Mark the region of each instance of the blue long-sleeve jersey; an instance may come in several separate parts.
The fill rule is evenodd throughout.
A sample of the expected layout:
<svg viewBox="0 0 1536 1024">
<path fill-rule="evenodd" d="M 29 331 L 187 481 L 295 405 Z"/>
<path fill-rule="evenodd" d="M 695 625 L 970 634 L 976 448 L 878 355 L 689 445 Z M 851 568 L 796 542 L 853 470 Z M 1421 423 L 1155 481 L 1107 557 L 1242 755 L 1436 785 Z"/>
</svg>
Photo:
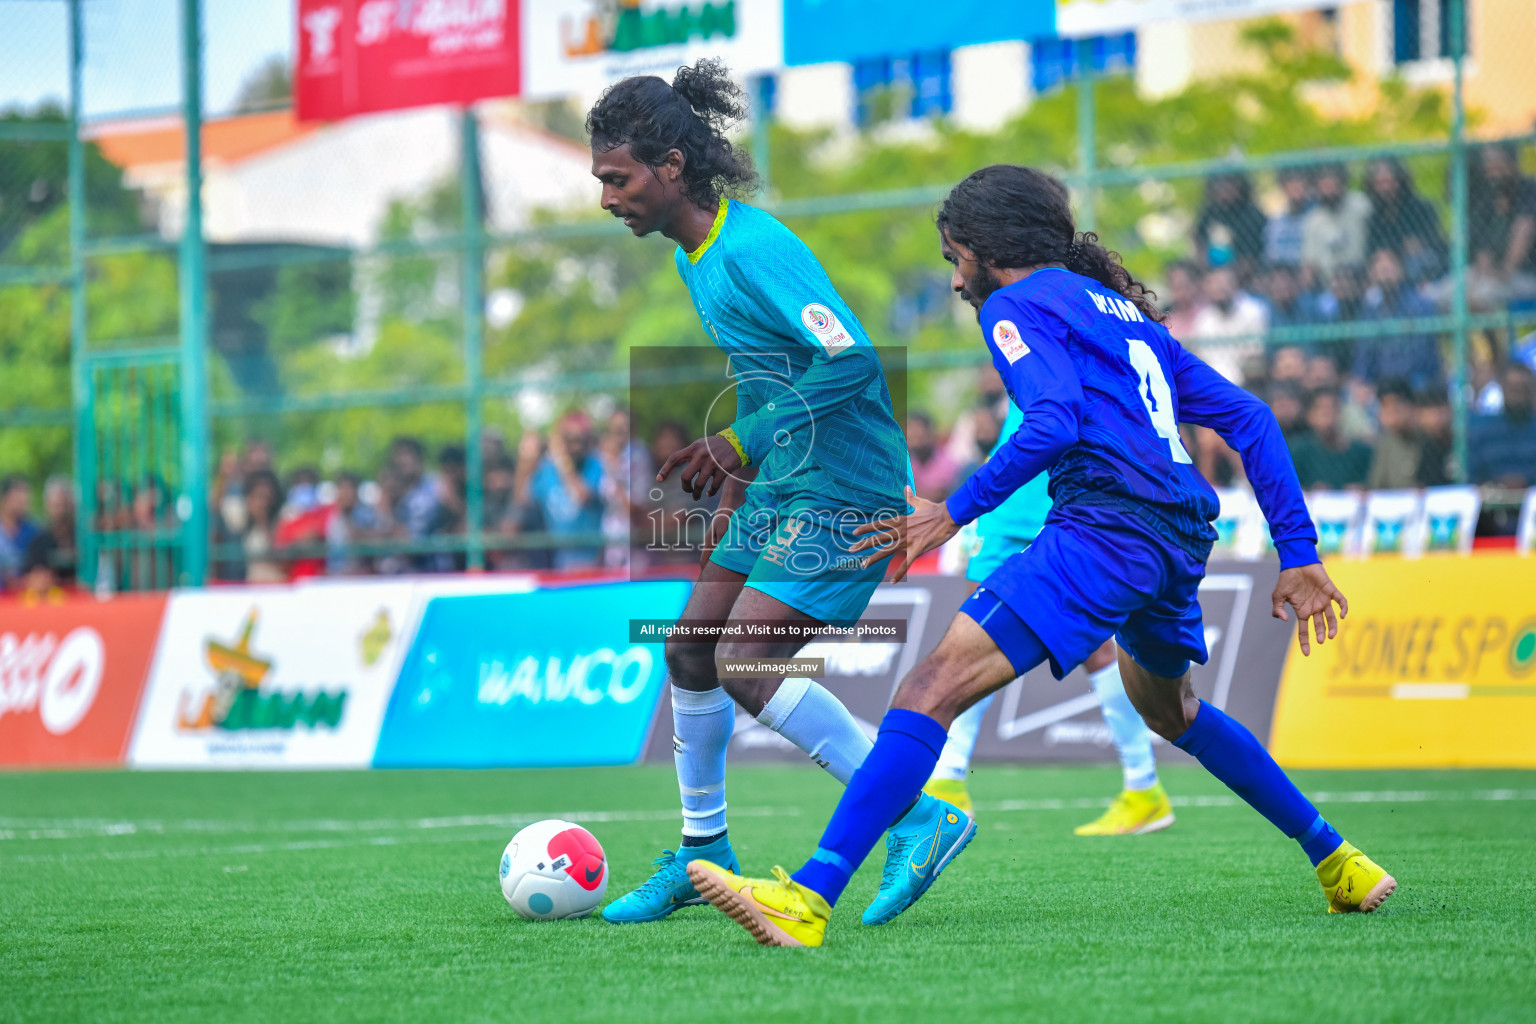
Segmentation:
<svg viewBox="0 0 1536 1024">
<path fill-rule="evenodd" d="M 1286 444 L 1268 407 L 1186 351 L 1161 324 L 1147 320 L 1133 305 L 1094 280 L 1059 268 L 1046 268 L 993 293 L 982 306 L 980 320 L 986 342 L 1012 399 L 1024 412 L 1023 426 L 946 501 L 950 516 L 961 525 L 998 506 L 1006 497 L 1041 471 L 1049 471 L 1054 516 L 1092 516 L 1096 508 L 1116 509 L 1140 516 L 1202 561 L 1216 537 L 1217 498 L 1182 444 L 1177 424 L 1185 422 L 1211 427 L 1239 452 L 1285 569 L 1317 562 L 1316 536 Z"/>
</svg>

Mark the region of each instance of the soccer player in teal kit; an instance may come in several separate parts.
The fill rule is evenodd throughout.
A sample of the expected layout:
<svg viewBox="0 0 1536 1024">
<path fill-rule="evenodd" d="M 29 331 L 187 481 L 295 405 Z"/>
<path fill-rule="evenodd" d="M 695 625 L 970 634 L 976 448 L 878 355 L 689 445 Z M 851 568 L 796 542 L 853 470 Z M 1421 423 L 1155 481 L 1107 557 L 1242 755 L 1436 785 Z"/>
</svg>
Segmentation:
<svg viewBox="0 0 1536 1024">
<path fill-rule="evenodd" d="M 594 174 L 602 184 L 602 206 L 640 237 L 656 231 L 678 243 L 675 262 L 707 334 L 728 355 L 737 386 L 736 420 L 673 454 L 658 471 L 661 482 L 675 470 L 694 499 L 720 491 L 722 515 L 713 517 L 706 560 L 682 618 L 686 620 L 764 620 L 807 627 L 856 623 L 890 562 L 854 553 L 856 527 L 906 511 L 912 472 L 881 365 L 867 335 L 804 243 L 770 215 L 731 197 L 756 181 L 749 161 L 725 138 L 724 127 L 744 114 L 741 94 L 719 63 L 707 60 L 679 70 L 672 84 L 651 76 L 626 79 L 607 91 L 588 115 Z M 682 906 L 705 902 L 687 876 L 686 865 L 697 857 L 735 867 L 726 827 L 725 760 L 737 704 L 803 750 L 845 785 L 873 745 L 833 694 L 810 679 L 717 677 L 716 656 L 773 659 L 795 655 L 804 639 L 726 638 L 715 644 L 669 640 L 665 655 L 672 682 L 675 759 L 683 808 L 683 836 L 678 852 L 664 851 L 650 880 L 603 908 L 611 923 L 654 922 Z M 894 836 L 889 857 L 903 869 L 953 806 L 915 791 L 886 823 Z M 910 894 L 900 888 L 878 895 L 865 920 L 879 924 L 906 909 Z"/>
<path fill-rule="evenodd" d="M 1191 755 L 1300 847 L 1313 865 L 1331 912 L 1372 912 L 1397 887 L 1393 877 L 1341 837 L 1244 726 L 1192 694 L 1188 667 L 1207 658 L 1197 594 L 1215 535 L 1216 497 L 1181 445 L 1179 421 L 1213 427 L 1239 454 L 1270 528 L 1282 564 L 1271 607 L 1277 619 L 1296 613 L 1301 653 L 1310 654 L 1309 624 L 1319 644 L 1336 634 L 1335 602 L 1345 615 L 1348 606 L 1317 558 L 1316 537 L 1285 442 L 1269 408 L 1183 349 L 1169 334 L 1144 290 L 1092 234 L 1078 236 L 1062 183 L 1031 168 L 997 165 L 977 171 L 952 190 L 938 212 L 942 254 L 954 265 L 953 286 L 977 308 L 985 342 L 1024 423 L 1004 447 L 943 504 L 916 500 L 914 513 L 864 527 L 871 559 L 903 552 L 897 574 L 1042 471 L 1049 470 L 1052 511 L 1034 542 L 993 571 L 960 610 L 939 646 L 902 681 L 871 752 L 854 775 L 812 857 L 792 876 L 778 868 L 773 879 L 749 878 L 701 859 L 688 872 L 700 891 L 765 945 L 820 946 L 834 904 L 889 822 L 929 778 L 956 714 L 1042 662 L 1058 677 L 1114 636 L 1127 693 L 1149 727 Z M 958 809 L 935 822 L 934 843 L 973 825 Z M 919 896 L 939 858 L 903 883 Z"/>
</svg>

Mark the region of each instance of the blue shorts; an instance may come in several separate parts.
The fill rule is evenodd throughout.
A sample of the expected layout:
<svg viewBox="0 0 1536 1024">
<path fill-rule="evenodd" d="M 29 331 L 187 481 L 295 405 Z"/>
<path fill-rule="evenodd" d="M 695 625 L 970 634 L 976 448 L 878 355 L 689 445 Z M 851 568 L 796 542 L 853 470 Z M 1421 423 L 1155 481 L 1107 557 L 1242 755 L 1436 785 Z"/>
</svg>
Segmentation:
<svg viewBox="0 0 1536 1024">
<path fill-rule="evenodd" d="M 1036 636 L 1048 651 L 1053 676 L 1062 678 L 1112 637 L 1135 662 L 1158 677 L 1178 678 L 1188 670 L 1190 661 L 1204 664 L 1208 657 L 1197 593 L 1206 564 L 1128 516 L 1089 524 L 1060 516 L 1053 518 L 1025 551 L 1011 556 L 989 576 L 961 609 L 980 623 L 994 600 L 1006 606 L 1011 615 L 994 612 L 983 626 L 1006 655 L 1030 649 Z M 1013 620 L 1025 624 L 1034 637 L 1021 637 Z"/>
<path fill-rule="evenodd" d="M 960 610 L 978 623 L 1009 660 L 1016 674 L 1023 675 L 1048 657 L 1049 652 L 1031 628 L 994 593 L 980 585 L 963 603 Z"/>
<path fill-rule="evenodd" d="M 853 533 L 855 527 L 879 517 L 869 512 L 851 508 L 830 511 L 802 506 L 780 509 L 769 505 L 769 492 L 749 486 L 746 501 L 732 515 L 725 535 L 711 553 L 710 562 L 747 576 L 746 584 L 817 620 L 842 627 L 857 624 L 889 566 L 891 555 L 864 569 L 860 564 L 869 551 L 850 552 L 851 545 L 864 538 Z M 895 511 L 907 511 L 904 504 Z"/>
</svg>

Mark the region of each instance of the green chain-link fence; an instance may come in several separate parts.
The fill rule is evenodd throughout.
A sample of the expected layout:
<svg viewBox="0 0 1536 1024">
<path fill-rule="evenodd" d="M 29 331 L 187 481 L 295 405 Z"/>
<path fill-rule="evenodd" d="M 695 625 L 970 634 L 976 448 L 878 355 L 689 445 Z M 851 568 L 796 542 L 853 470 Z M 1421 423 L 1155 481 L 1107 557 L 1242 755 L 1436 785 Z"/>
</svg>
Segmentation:
<svg viewBox="0 0 1536 1024">
<path fill-rule="evenodd" d="M 376 531 L 346 547 L 350 567 L 438 568 L 539 565 L 529 552 L 604 539 L 595 535 L 553 537 L 535 522 L 510 522 L 509 491 L 519 483 L 517 434 L 569 407 L 606 408 L 629 387 L 629 347 L 703 343 L 662 240 L 635 241 L 612 219 L 569 211 L 508 219 L 502 194 L 547 152 L 559 174 L 579 174 L 579 142 L 508 121 L 501 106 L 410 114 L 417 137 L 441 139 L 441 167 L 363 216 L 367 230 L 257 238 L 204 222 L 202 176 L 221 173 L 230 148 L 202 112 L 202 70 L 218 46 L 205 32 L 198 0 L 182 0 L 175 25 L 96 24 L 87 0 L 0 0 L 0 9 L 49 6 L 66 43 L 62 109 L 14 109 L 0 118 L 0 466 L 36 482 L 60 474 L 75 481 L 80 581 L 101 588 L 153 588 L 240 576 L 269 554 L 249 544 L 251 466 L 309 467 L 330 482 L 354 473 L 390 507 L 421 480 L 378 468 L 398 436 L 414 437 L 448 471 L 453 523 L 447 530 Z M 1442 457 L 1447 481 L 1469 478 L 1468 425 L 1493 370 L 1534 322 L 1531 253 L 1516 253 L 1531 137 L 1471 137 L 1458 57 L 1449 89 L 1386 88 L 1373 109 L 1353 118 L 1320 115 L 1302 99 L 1312 78 L 1340 73 L 1270 22 L 1251 33 L 1263 70 L 1147 100 L 1127 77 L 1082 78 L 986 136 L 939 124 L 919 142 L 860 141 L 842 161 L 827 162 L 823 138 L 757 122 L 748 142 L 772 186 L 759 200 L 805 237 L 880 344 L 907 345 L 911 406 L 947 410 L 968 403 L 985 356 L 949 297 L 931 220 L 946 189 L 976 165 L 1004 160 L 1051 167 L 1073 187 L 1079 216 L 1161 293 L 1181 340 L 1231 376 L 1302 395 L 1341 376 L 1404 382 L 1428 404 L 1448 404 L 1454 437 Z M 126 143 L 117 118 L 87 113 L 89 56 L 95 46 L 135 47 L 179 66 L 180 101 Z M 323 220 L 338 203 L 322 155 L 264 163 L 258 171 L 292 183 L 282 221 Z M 302 139 L 283 106 L 256 100 L 240 131 L 280 130 Z M 326 558 L 325 536 L 312 530 L 291 536 L 285 558 Z M 52 47 L 60 39 L 12 36 L 0 51 Z M 556 105 L 537 114 L 569 135 L 574 112 Z M 1268 299 L 1259 318 L 1250 292 Z"/>
</svg>

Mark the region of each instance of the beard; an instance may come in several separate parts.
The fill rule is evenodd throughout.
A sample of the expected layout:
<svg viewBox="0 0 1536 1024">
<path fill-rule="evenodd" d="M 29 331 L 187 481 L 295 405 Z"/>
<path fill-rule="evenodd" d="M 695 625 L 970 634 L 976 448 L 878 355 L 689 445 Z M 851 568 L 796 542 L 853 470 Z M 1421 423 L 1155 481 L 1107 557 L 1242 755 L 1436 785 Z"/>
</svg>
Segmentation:
<svg viewBox="0 0 1536 1024">
<path fill-rule="evenodd" d="M 981 265 L 974 276 L 966 279 L 960 294 L 962 298 L 977 308 L 978 323 L 980 320 L 980 307 L 990 295 L 1001 287 L 1002 283 L 998 277 L 995 268 Z"/>
</svg>

